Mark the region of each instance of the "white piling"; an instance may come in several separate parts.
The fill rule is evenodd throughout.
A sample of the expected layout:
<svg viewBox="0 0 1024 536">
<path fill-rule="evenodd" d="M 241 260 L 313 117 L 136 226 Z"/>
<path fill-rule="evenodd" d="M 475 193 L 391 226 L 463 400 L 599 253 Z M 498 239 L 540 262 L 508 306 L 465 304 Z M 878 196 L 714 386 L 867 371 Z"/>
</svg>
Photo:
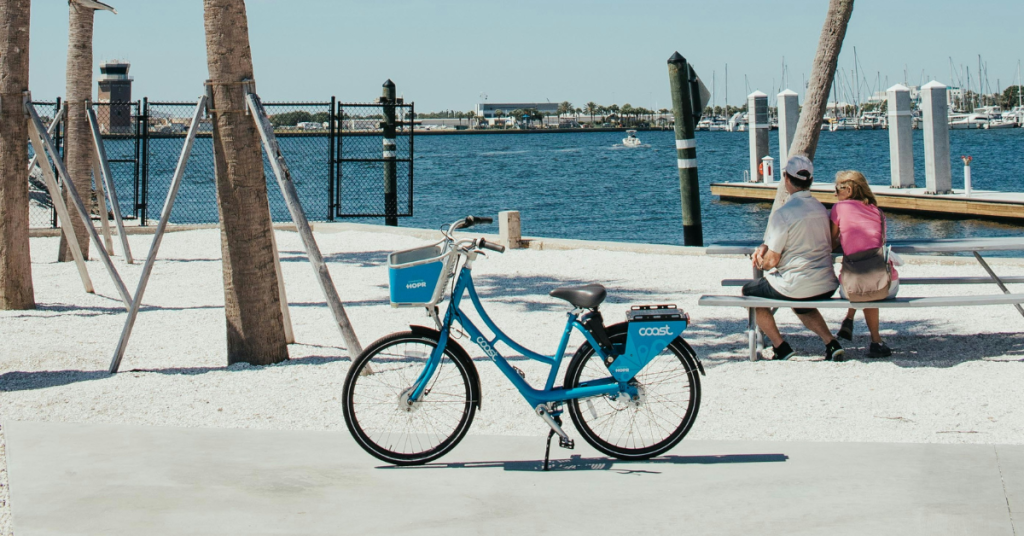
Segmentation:
<svg viewBox="0 0 1024 536">
<path fill-rule="evenodd" d="M 798 94 L 790 89 L 787 89 L 778 94 L 779 138 L 779 165 L 784 166 L 788 162 L 789 150 L 795 135 L 799 119 L 799 115 Z"/>
<path fill-rule="evenodd" d="M 518 249 L 522 247 L 521 240 L 521 224 L 520 213 L 517 211 L 499 211 L 499 243 L 508 249 Z"/>
<path fill-rule="evenodd" d="M 964 164 L 964 182 L 965 196 L 969 198 L 970 196 L 971 198 L 972 190 L 971 167 L 972 157 L 970 156 L 961 156 L 962 160 Z"/>
<path fill-rule="evenodd" d="M 921 88 L 922 98 L 926 183 L 926 193 L 936 195 L 952 193 L 949 135 L 947 95 L 947 87 L 941 83 L 933 80 Z"/>
<path fill-rule="evenodd" d="M 905 86 L 898 84 L 887 89 L 887 108 L 890 154 L 891 184 L 893 188 L 915 188 L 913 149 L 913 119 L 911 109 L 910 90 Z"/>
<path fill-rule="evenodd" d="M 759 165 L 763 157 L 768 155 L 769 137 L 769 125 L 767 95 L 759 90 L 749 95 L 747 103 L 748 109 L 747 116 L 750 146 L 749 150 L 750 160 L 750 172 L 751 182 L 763 182 L 763 177 L 759 170 Z"/>
</svg>

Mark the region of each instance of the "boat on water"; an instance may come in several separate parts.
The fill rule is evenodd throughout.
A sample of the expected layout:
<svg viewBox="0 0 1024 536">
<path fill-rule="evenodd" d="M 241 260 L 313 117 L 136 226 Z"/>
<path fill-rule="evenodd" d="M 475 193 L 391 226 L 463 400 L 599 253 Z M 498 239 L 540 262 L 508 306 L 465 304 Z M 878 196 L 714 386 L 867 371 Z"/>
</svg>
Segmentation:
<svg viewBox="0 0 1024 536">
<path fill-rule="evenodd" d="M 737 112 L 731 116 L 726 125 L 726 130 L 730 132 L 743 132 L 747 131 L 747 114 L 743 112 Z"/>
<path fill-rule="evenodd" d="M 641 145 L 641 141 L 636 137 L 636 130 L 626 130 L 627 137 L 622 140 L 623 145 L 627 147 L 638 147 Z"/>
<path fill-rule="evenodd" d="M 728 131 L 728 122 L 724 117 L 720 116 L 704 117 L 698 123 L 696 129 L 698 131 Z"/>
<path fill-rule="evenodd" d="M 872 111 L 868 112 L 864 112 L 859 118 L 856 126 L 860 130 L 881 130 L 887 128 L 887 122 L 885 116 L 881 112 Z"/>
</svg>

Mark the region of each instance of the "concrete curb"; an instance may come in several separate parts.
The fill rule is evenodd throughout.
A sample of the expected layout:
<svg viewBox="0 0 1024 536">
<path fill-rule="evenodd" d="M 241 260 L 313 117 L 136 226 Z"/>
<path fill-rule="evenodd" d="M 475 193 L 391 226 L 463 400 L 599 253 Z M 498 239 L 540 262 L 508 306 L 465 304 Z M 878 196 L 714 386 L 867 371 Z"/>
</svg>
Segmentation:
<svg viewBox="0 0 1024 536">
<path fill-rule="evenodd" d="M 706 255 L 706 248 L 658 244 L 537 237 L 522 237 L 524 249 L 562 251 L 579 249 L 665 255 L 700 256 Z M 429 240 L 438 240 L 440 235 L 439 229 L 427 229 L 407 227 L 390 227 L 381 225 L 345 222 L 311 222 L 312 229 L 318 233 L 365 232 L 407 236 Z M 927 255 L 900 255 L 909 264 L 974 265 L 978 262 L 972 257 L 962 257 Z M 1024 257 L 990 257 L 986 259 L 990 264 L 1024 267 Z M 219 224 L 168 225 L 167 232 L 175 232 L 219 228 Z M 60 229 L 31 229 L 29 237 L 55 237 L 60 235 Z M 155 226 L 146 227 L 127 227 L 126 232 L 130 235 L 154 234 Z M 295 232 L 294 223 L 276 223 L 273 227 L 277 230 Z M 473 233 L 484 236 L 490 240 L 497 241 L 497 235 L 488 233 Z M 722 255 L 723 258 L 731 257 L 744 258 L 738 255 Z"/>
</svg>

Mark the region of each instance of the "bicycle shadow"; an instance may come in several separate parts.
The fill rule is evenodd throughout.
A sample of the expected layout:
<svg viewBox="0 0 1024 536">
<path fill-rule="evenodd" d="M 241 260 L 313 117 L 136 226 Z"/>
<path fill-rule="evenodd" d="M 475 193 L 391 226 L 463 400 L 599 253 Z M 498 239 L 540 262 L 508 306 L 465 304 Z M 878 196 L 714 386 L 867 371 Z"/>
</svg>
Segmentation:
<svg viewBox="0 0 1024 536">
<path fill-rule="evenodd" d="M 779 453 L 757 454 L 703 455 L 686 456 L 670 455 L 639 461 L 627 461 L 604 457 L 584 457 L 580 455 L 571 455 L 569 459 L 560 459 L 550 460 L 548 472 L 555 471 L 613 471 L 623 474 L 661 474 L 661 472 L 638 468 L 653 465 L 703 465 L 749 463 L 779 463 L 788 461 L 789 456 Z M 505 471 L 528 472 L 545 472 L 543 460 L 525 460 L 523 461 L 493 461 L 471 462 L 433 463 L 416 466 L 378 466 L 377 469 L 404 470 L 447 469 L 494 469 L 499 468 Z M 637 469 L 627 469 L 631 466 L 638 467 Z"/>
</svg>

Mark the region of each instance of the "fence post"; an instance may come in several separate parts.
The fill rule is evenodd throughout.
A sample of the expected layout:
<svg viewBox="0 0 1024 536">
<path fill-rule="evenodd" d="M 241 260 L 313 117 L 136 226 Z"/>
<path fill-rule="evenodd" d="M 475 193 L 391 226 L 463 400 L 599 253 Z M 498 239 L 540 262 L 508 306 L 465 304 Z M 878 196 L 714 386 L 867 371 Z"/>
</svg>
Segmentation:
<svg viewBox="0 0 1024 536">
<path fill-rule="evenodd" d="M 922 87 L 922 96 L 926 185 L 926 194 L 937 195 L 952 193 L 947 96 L 947 87 L 941 83 L 933 80 Z"/>
<path fill-rule="evenodd" d="M 334 221 L 335 213 L 335 168 L 336 164 L 335 145 L 335 139 L 336 133 L 335 128 L 336 97 L 332 96 L 330 102 L 330 107 L 328 117 L 329 121 L 328 134 L 328 212 L 327 217 L 328 221 Z"/>
<path fill-rule="evenodd" d="M 887 110 L 890 152 L 891 186 L 895 188 L 911 188 L 915 187 L 912 125 L 913 121 L 909 88 L 900 84 L 896 84 L 887 90 Z"/>
<path fill-rule="evenodd" d="M 395 107 L 396 91 L 394 83 L 389 79 L 383 85 L 383 91 L 380 101 L 383 105 L 383 113 L 384 117 L 383 130 L 384 187 L 385 225 L 392 226 L 397 226 L 397 191 L 396 168 L 396 128 Z"/>
<path fill-rule="evenodd" d="M 764 182 L 764 177 L 758 168 L 764 156 L 769 154 L 769 124 L 767 100 L 767 95 L 761 91 L 756 91 L 748 96 L 748 106 L 747 119 L 749 135 L 749 144 L 750 172 L 751 182 Z"/>
<path fill-rule="evenodd" d="M 148 98 L 144 97 L 142 101 L 142 116 L 140 121 L 141 125 L 142 146 L 141 151 L 142 164 L 141 179 L 141 197 L 137 199 L 137 203 L 135 208 L 136 215 L 140 221 L 140 225 L 144 226 L 148 225 L 148 205 L 149 137 L 149 117 L 150 119 Z"/>
<path fill-rule="evenodd" d="M 790 89 L 787 89 L 778 94 L 779 138 L 779 149 L 780 153 L 779 164 L 783 169 L 788 161 L 789 150 L 795 135 L 796 129 L 799 119 L 798 94 Z"/>
<path fill-rule="evenodd" d="M 696 78 L 688 62 L 676 51 L 668 60 L 668 66 L 675 124 L 675 132 L 682 210 L 684 246 L 703 246 L 700 198 L 696 152 L 696 141 L 694 135 L 695 122 L 694 116 L 697 111 L 693 109 L 693 95 L 691 95 L 691 81 Z M 697 103 L 701 98 L 697 95 Z"/>
</svg>

